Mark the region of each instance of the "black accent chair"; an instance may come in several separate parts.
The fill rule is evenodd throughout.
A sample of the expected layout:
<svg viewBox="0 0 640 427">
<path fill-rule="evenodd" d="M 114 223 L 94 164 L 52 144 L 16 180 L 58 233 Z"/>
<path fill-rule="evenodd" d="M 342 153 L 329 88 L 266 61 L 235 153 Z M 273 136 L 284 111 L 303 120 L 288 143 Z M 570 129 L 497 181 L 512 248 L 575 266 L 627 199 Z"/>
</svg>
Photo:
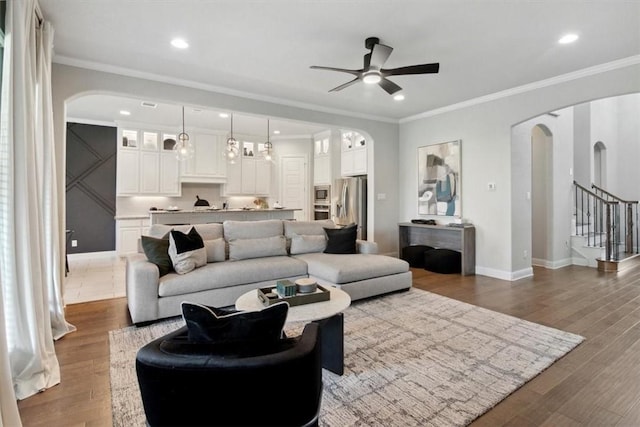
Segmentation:
<svg viewBox="0 0 640 427">
<path fill-rule="evenodd" d="M 226 344 L 195 343 L 189 340 L 186 326 L 147 344 L 138 351 L 136 359 L 136 371 L 148 426 L 317 426 L 322 394 L 322 364 L 319 326 L 315 323 L 308 323 L 299 337 L 286 338 L 270 343 L 238 343 Z"/>
</svg>

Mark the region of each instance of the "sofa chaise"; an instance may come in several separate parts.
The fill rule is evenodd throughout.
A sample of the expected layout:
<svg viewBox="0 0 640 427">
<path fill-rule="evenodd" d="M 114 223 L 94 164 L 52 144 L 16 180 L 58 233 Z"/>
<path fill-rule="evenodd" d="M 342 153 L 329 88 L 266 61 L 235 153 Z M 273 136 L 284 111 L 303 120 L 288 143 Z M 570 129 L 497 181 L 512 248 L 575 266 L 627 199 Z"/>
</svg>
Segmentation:
<svg viewBox="0 0 640 427">
<path fill-rule="evenodd" d="M 325 228 L 336 229 L 332 220 L 311 221 L 260 220 L 256 221 L 227 221 L 219 223 L 172 226 L 156 224 L 151 226 L 147 235 L 156 238 L 162 238 L 172 229 L 187 233 L 193 226 L 203 239 L 207 253 L 207 264 L 185 274 L 169 273 L 161 276 L 157 265 L 148 260 L 143 252 L 126 256 L 126 292 L 128 306 L 132 321 L 136 324 L 148 323 L 159 319 L 181 315 L 181 302 L 186 301 L 221 307 L 233 305 L 238 297 L 251 290 L 272 285 L 278 280 L 288 279 L 293 281 L 300 278 L 314 278 L 319 284 L 339 287 L 356 300 L 395 291 L 409 289 L 412 284 L 412 275 L 408 262 L 397 258 L 378 254 L 376 242 L 356 240 L 356 254 L 340 254 L 324 253 L 327 242 Z"/>
</svg>

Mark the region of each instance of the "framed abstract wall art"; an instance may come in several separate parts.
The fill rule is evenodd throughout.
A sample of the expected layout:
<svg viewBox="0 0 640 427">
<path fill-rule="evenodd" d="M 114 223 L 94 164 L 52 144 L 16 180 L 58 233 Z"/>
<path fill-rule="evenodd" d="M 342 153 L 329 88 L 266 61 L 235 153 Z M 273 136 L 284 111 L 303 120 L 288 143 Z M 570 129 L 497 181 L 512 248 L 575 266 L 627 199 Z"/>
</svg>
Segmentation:
<svg viewBox="0 0 640 427">
<path fill-rule="evenodd" d="M 439 215 L 461 217 L 461 194 L 460 190 L 461 174 L 461 140 L 418 147 L 418 213 L 426 215 Z"/>
</svg>

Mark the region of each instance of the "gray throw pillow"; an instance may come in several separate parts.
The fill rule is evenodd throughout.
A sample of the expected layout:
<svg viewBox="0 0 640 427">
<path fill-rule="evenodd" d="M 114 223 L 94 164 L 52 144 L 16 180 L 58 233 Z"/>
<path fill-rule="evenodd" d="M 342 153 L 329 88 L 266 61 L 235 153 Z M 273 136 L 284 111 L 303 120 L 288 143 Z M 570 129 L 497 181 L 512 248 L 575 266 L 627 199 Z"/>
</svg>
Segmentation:
<svg viewBox="0 0 640 427">
<path fill-rule="evenodd" d="M 291 244 L 290 251 L 291 255 L 308 253 L 323 252 L 325 249 L 327 244 L 327 240 L 325 235 L 296 235 L 291 238 Z"/>
<path fill-rule="evenodd" d="M 209 240 L 204 240 L 204 245 L 206 250 L 207 258 L 207 263 L 220 262 L 225 261 L 226 256 L 225 249 L 226 242 L 222 237 L 217 239 Z"/>
<path fill-rule="evenodd" d="M 229 241 L 229 260 L 239 260 L 275 256 L 287 255 L 286 240 L 284 235 L 253 239 L 238 239 Z"/>
</svg>

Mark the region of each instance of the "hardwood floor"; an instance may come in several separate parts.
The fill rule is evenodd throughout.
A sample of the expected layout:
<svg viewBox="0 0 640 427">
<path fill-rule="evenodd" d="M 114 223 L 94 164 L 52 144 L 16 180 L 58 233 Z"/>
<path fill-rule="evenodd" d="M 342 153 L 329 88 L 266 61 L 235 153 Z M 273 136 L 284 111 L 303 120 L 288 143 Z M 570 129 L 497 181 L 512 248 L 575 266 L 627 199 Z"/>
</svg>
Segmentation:
<svg viewBox="0 0 640 427">
<path fill-rule="evenodd" d="M 534 277 L 511 282 L 480 276 L 443 275 L 413 268 L 414 286 L 418 288 L 531 321 L 582 335 L 587 339 L 574 350 L 474 422 L 471 426 L 640 426 L 640 260 L 624 271 L 617 273 L 601 273 L 592 268 L 575 266 L 554 270 L 535 268 Z M 108 300 L 67 306 L 67 319 L 79 329 L 57 342 L 56 349 L 61 368 L 62 384 L 18 403 L 24 426 L 111 426 L 108 331 L 130 325 L 125 298 Z"/>
</svg>

